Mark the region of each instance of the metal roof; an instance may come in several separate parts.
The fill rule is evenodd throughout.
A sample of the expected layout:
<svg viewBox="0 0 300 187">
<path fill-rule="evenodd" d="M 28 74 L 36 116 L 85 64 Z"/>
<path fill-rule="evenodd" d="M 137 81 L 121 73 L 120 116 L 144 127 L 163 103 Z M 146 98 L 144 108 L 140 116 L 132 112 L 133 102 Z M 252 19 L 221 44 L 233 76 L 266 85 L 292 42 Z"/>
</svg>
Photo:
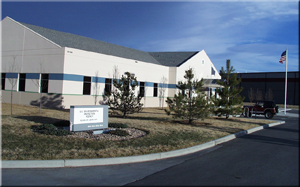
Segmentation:
<svg viewBox="0 0 300 187">
<path fill-rule="evenodd" d="M 77 35 L 58 31 L 37 26 L 19 22 L 19 23 L 50 40 L 62 47 L 67 47 L 79 49 L 87 51 L 110 55 L 130 59 L 162 65 L 147 52 L 142 51 L 126 47 L 97 40 L 90 38 Z"/>
<path fill-rule="evenodd" d="M 177 67 L 179 66 L 192 57 L 199 52 L 197 51 L 193 51 L 195 52 L 149 52 L 149 54 L 153 56 L 157 61 L 163 65 L 171 67 Z"/>
<path fill-rule="evenodd" d="M 54 30 L 42 27 L 20 22 L 19 23 L 53 42 L 62 47 L 68 47 L 98 53 L 115 56 L 140 61 L 171 67 L 178 67 L 200 51 L 188 52 L 147 52 L 134 49 L 94 39 L 73 34 Z"/>
</svg>

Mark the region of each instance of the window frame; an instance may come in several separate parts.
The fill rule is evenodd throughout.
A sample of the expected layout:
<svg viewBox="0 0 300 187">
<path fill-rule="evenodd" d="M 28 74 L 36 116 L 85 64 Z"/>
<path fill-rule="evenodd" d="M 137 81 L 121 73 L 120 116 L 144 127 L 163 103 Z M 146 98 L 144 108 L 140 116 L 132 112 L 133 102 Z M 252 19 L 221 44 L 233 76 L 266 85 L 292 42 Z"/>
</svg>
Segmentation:
<svg viewBox="0 0 300 187">
<path fill-rule="evenodd" d="M 82 91 L 83 95 L 90 95 L 91 93 L 91 85 L 92 77 L 88 76 L 84 76 L 83 79 L 83 93 Z"/>
<path fill-rule="evenodd" d="M 139 96 L 141 97 L 145 97 L 145 82 L 139 82 L 139 88 L 140 86 L 139 91 Z"/>
<path fill-rule="evenodd" d="M 19 73 L 19 84 L 18 91 L 25 92 L 26 80 L 26 73 Z"/>
<path fill-rule="evenodd" d="M 48 93 L 49 81 L 49 74 L 41 74 L 40 85 L 40 93 Z"/>
<path fill-rule="evenodd" d="M 158 83 L 154 83 L 153 86 L 153 97 L 157 97 L 158 95 Z"/>
<path fill-rule="evenodd" d="M 104 92 L 105 96 L 107 92 L 109 95 L 110 95 L 112 91 L 112 79 L 110 78 L 105 78 L 105 85 Z"/>
<path fill-rule="evenodd" d="M 6 73 L 1 73 L 1 84 L 2 90 L 5 90 L 5 85 L 6 77 Z"/>
</svg>

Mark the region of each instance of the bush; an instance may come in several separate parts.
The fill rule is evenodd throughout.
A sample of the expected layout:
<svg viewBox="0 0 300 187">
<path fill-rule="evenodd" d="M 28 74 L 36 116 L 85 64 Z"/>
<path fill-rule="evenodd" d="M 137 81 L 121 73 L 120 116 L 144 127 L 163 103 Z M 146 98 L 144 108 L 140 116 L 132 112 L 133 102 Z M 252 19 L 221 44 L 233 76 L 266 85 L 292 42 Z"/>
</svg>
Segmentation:
<svg viewBox="0 0 300 187">
<path fill-rule="evenodd" d="M 35 131 L 43 134 L 49 135 L 64 136 L 73 134 L 71 132 L 63 129 L 58 129 L 55 125 L 51 124 L 41 124 L 43 125 L 33 127 L 31 128 Z"/>
<path fill-rule="evenodd" d="M 126 136 L 130 134 L 124 130 L 118 129 L 114 129 L 116 130 L 111 130 L 110 129 L 109 134 L 111 134 L 119 136 Z"/>
<path fill-rule="evenodd" d="M 108 127 L 113 128 L 126 128 L 129 127 L 125 124 L 119 123 L 110 123 L 109 122 Z"/>
</svg>

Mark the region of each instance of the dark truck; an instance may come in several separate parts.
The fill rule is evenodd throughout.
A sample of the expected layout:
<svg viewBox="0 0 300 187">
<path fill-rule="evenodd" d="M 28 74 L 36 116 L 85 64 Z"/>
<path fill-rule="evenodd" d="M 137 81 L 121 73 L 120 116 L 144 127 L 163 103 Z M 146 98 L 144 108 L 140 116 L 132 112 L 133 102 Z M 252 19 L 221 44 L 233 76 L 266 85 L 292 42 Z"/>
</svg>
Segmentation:
<svg viewBox="0 0 300 187">
<path fill-rule="evenodd" d="M 243 106 L 243 115 L 246 117 L 250 117 L 254 114 L 259 115 L 264 115 L 265 117 L 265 118 L 269 119 L 274 118 L 272 117 L 278 113 L 278 105 L 277 107 L 275 101 L 265 101 L 261 100 L 263 101 L 257 101 L 254 106 L 246 106 L 248 105 Z"/>
</svg>

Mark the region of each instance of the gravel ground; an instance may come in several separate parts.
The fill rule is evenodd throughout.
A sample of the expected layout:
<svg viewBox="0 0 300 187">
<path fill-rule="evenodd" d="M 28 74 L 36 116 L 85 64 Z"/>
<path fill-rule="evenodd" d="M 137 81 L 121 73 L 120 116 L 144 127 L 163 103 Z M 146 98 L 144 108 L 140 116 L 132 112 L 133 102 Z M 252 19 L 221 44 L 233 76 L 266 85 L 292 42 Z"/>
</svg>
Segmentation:
<svg viewBox="0 0 300 187">
<path fill-rule="evenodd" d="M 66 137 L 71 138 L 82 138 L 100 140 L 108 140 L 115 141 L 126 140 L 136 138 L 138 138 L 146 135 L 146 132 L 143 131 L 138 129 L 132 128 L 122 128 L 122 130 L 127 131 L 129 135 L 125 136 L 120 136 L 109 134 L 110 133 L 93 134 L 93 131 L 76 132 L 75 131 L 73 135 L 69 135 Z M 106 130 L 111 130 L 114 128 L 109 128 L 107 129 L 103 129 Z"/>
</svg>

